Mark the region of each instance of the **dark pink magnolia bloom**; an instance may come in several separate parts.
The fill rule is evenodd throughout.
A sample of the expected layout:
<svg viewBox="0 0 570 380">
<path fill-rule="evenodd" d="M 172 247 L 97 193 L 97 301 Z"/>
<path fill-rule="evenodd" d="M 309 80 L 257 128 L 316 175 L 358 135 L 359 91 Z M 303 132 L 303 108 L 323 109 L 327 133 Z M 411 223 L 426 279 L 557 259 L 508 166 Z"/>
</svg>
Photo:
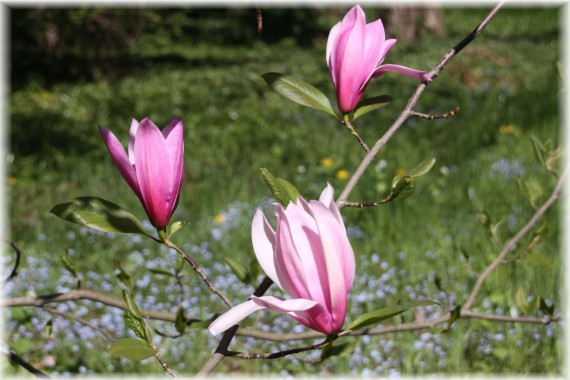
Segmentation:
<svg viewBox="0 0 570 380">
<path fill-rule="evenodd" d="M 355 109 L 371 79 L 382 75 L 388 71 L 394 71 L 427 82 L 431 81 L 427 72 L 415 70 L 403 66 L 388 64 L 380 66 L 390 49 L 396 44 L 396 39 L 385 40 L 385 33 L 383 25 L 380 19 L 366 25 L 366 19 L 363 11 L 358 5 L 349 10 L 345 17 L 331 29 L 328 38 L 326 50 L 326 59 L 336 92 L 338 109 L 345 114 L 350 113 Z"/>
<path fill-rule="evenodd" d="M 122 176 L 140 200 L 153 226 L 159 229 L 165 229 L 178 203 L 182 183 L 184 162 L 183 161 L 184 144 L 183 137 L 183 122 L 175 116 L 162 132 L 152 121 L 147 118 L 143 119 L 140 123 L 133 119 L 131 124 L 127 155 L 123 146 L 112 132 L 100 126 L 99 129 L 104 141 L 115 164 Z"/>
<path fill-rule="evenodd" d="M 325 334 L 337 333 L 342 327 L 346 316 L 348 294 L 352 286 L 355 274 L 355 258 L 340 213 L 333 199 L 333 189 L 329 184 L 322 193 L 319 200 L 307 202 L 299 197 L 297 204 L 290 202 L 286 209 L 276 204 L 277 228 L 275 232 L 260 210 L 255 214 L 252 225 L 252 242 L 257 259 L 265 272 L 291 299 L 285 299 L 273 296 L 251 297 L 248 301 L 234 307 L 214 321 L 208 328 L 213 335 L 223 332 L 257 310 L 265 308 L 280 313 L 286 313 L 305 326 Z"/>
</svg>

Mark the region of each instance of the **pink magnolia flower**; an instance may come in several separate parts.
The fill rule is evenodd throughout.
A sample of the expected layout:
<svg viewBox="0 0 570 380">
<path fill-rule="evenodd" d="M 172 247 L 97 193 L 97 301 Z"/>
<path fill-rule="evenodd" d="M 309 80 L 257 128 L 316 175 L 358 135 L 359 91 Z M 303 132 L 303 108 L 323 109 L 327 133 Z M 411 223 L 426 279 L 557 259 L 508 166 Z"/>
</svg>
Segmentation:
<svg viewBox="0 0 570 380">
<path fill-rule="evenodd" d="M 333 199 L 333 189 L 329 184 L 321 194 L 319 201 L 314 200 L 309 202 L 299 198 L 296 204 L 291 202 L 285 210 L 281 205 L 276 205 L 277 227 L 275 232 L 260 210 L 255 214 L 252 225 L 252 235 L 253 247 L 258 261 L 265 272 L 280 288 L 292 298 L 287 300 L 273 296 L 251 297 L 248 301 L 234 307 L 214 321 L 208 328 L 213 335 L 223 332 L 257 310 L 266 308 L 279 313 L 286 313 L 305 326 L 325 334 L 330 334 L 338 331 L 342 328 L 345 318 L 347 306 L 347 298 L 355 276 L 355 258 L 340 213 Z"/>
<path fill-rule="evenodd" d="M 336 92 L 338 109 L 345 114 L 352 112 L 356 107 L 371 79 L 382 75 L 388 71 L 394 71 L 427 82 L 431 81 L 427 72 L 415 70 L 402 66 L 389 64 L 380 66 L 390 49 L 396 44 L 396 39 L 385 40 L 385 31 L 381 20 L 379 19 L 367 25 L 364 11 L 358 5 L 349 10 L 345 17 L 331 29 L 328 37 L 326 49 L 326 59 Z"/>
<path fill-rule="evenodd" d="M 161 132 L 153 122 L 146 118 L 139 122 L 133 119 L 131 124 L 127 155 L 123 146 L 111 131 L 99 126 L 100 133 L 117 168 L 125 180 L 140 200 L 153 226 L 159 229 L 163 229 L 168 225 L 170 218 L 178 203 L 183 176 L 183 153 L 184 149 L 183 132 L 183 122 L 175 116 Z"/>
</svg>

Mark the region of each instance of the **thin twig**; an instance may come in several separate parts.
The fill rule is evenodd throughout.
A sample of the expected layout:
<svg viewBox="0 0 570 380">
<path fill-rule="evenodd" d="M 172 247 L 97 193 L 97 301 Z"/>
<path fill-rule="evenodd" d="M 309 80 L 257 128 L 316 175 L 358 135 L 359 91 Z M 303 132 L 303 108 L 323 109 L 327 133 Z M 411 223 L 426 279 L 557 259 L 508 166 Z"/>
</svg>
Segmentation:
<svg viewBox="0 0 570 380">
<path fill-rule="evenodd" d="M 336 338 L 331 339 L 327 338 L 322 342 L 312 345 L 288 350 L 271 353 L 231 353 L 227 356 L 237 357 L 243 359 L 275 359 L 284 357 L 290 355 L 312 350 L 321 349 L 331 344 Z"/>
<path fill-rule="evenodd" d="M 505 261 L 507 254 L 513 250 L 517 244 L 535 225 L 543 215 L 559 198 L 564 180 L 568 174 L 568 166 L 560 176 L 553 191 L 547 200 L 535 213 L 525 226 L 511 239 L 505 244 L 503 246 L 499 254 L 495 259 L 479 276 L 467 300 L 462 307 L 462 315 L 464 310 L 467 310 L 471 307 L 483 284 L 487 277 L 501 264 Z"/>
<path fill-rule="evenodd" d="M 21 357 L 15 353 L 6 349 L 0 348 L 0 353 L 4 355 L 12 361 L 25 369 L 31 373 L 35 376 L 41 378 L 50 378 L 50 376 L 41 371 L 37 369 Z"/>
<path fill-rule="evenodd" d="M 67 313 L 59 311 L 58 310 L 46 307 L 41 308 L 51 314 L 58 315 L 67 319 L 73 320 L 89 327 L 97 331 L 103 335 L 105 339 L 112 342 L 116 339 L 110 335 L 104 330 L 101 328 L 96 326 L 90 322 L 83 319 Z"/>
<path fill-rule="evenodd" d="M 413 111 L 410 112 L 410 116 L 412 116 L 420 118 L 429 120 L 440 119 L 442 118 L 447 119 L 454 116 L 458 113 L 459 113 L 460 109 L 461 108 L 457 107 L 455 109 L 446 113 L 440 114 L 426 114 Z"/>
<path fill-rule="evenodd" d="M 155 356 L 156 358 L 160 363 L 164 371 L 170 376 L 176 379 L 178 378 L 178 375 L 171 369 L 170 369 L 168 365 L 163 358 L 159 355 L 158 351 L 157 349 Z"/>
<path fill-rule="evenodd" d="M 338 205 L 339 208 L 344 207 L 361 208 L 368 207 L 372 207 L 376 206 L 390 202 L 393 198 L 386 198 L 378 201 L 368 202 L 339 202 Z"/>
<path fill-rule="evenodd" d="M 1 239 L 12 247 L 16 254 L 16 261 L 12 270 L 10 274 L 2 283 L 1 287 L 3 287 L 12 280 L 18 275 L 18 270 L 21 260 L 21 252 L 20 250 L 15 243 L 11 241 L 6 239 Z"/>
<path fill-rule="evenodd" d="M 125 310 L 127 310 L 127 306 L 123 300 L 112 297 L 93 291 L 82 289 L 77 289 L 64 293 L 58 293 L 39 296 L 35 296 L 8 298 L 0 298 L 0 307 L 16 307 L 29 306 L 42 307 L 47 304 L 57 302 L 75 301 L 82 299 L 89 300 Z M 146 317 L 156 320 L 175 322 L 176 318 L 175 314 L 153 311 L 151 310 L 141 309 L 141 314 Z"/>
<path fill-rule="evenodd" d="M 222 299 L 222 301 L 230 308 L 234 307 L 229 300 L 221 291 L 214 286 L 214 285 L 208 278 L 200 266 L 181 249 L 175 244 L 164 236 L 162 239 L 162 243 L 166 246 L 175 250 L 185 261 L 189 263 L 192 268 L 199 276 L 212 292 Z"/>
<path fill-rule="evenodd" d="M 392 125 L 378 141 L 373 146 L 362 160 L 338 198 L 337 203 L 338 207 L 345 202 L 368 167 L 378 153 L 411 115 L 413 109 L 427 86 L 427 83 L 420 83 L 408 101 L 404 109 Z M 484 20 L 476 27 L 474 31 L 448 52 L 440 62 L 430 71 L 429 76 L 431 79 L 435 79 L 449 61 L 478 36 L 486 26 L 494 17 L 504 2 L 504 0 L 494 7 Z"/>
<path fill-rule="evenodd" d="M 365 152 L 369 152 L 369 150 L 370 150 L 368 146 L 358 133 L 356 131 L 352 125 L 347 115 L 345 115 L 344 121 L 341 122 L 350 132 L 357 140 Z"/>
</svg>

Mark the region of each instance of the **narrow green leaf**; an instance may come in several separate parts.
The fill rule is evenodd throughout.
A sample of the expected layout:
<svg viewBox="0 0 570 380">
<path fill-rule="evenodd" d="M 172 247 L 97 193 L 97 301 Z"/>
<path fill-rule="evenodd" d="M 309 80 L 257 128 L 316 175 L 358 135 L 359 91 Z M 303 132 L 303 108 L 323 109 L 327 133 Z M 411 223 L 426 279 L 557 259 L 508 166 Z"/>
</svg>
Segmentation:
<svg viewBox="0 0 570 380">
<path fill-rule="evenodd" d="M 150 272 L 158 275 L 162 275 L 172 277 L 176 277 L 174 274 L 166 270 L 161 269 L 157 268 L 152 268 L 148 270 L 150 271 Z"/>
<path fill-rule="evenodd" d="M 268 186 L 273 195 L 279 203 L 283 206 L 287 206 L 291 202 L 296 202 L 298 197 L 302 197 L 299 192 L 292 184 L 285 180 L 280 178 L 276 178 L 265 168 L 261 168 L 262 177 Z"/>
<path fill-rule="evenodd" d="M 123 289 L 123 297 L 126 303 L 128 311 L 132 313 L 135 317 L 142 320 L 142 316 L 139 309 L 131 295 L 126 289 Z"/>
<path fill-rule="evenodd" d="M 172 223 L 170 227 L 170 233 L 168 236 L 169 238 L 175 233 L 179 230 L 186 225 L 190 223 L 189 221 L 178 221 L 173 223 Z"/>
<path fill-rule="evenodd" d="M 116 233 L 136 233 L 151 236 L 146 233 L 141 224 L 135 216 L 117 205 L 101 198 L 87 196 L 77 198 L 54 206 L 49 212 L 67 221 L 105 232 Z"/>
<path fill-rule="evenodd" d="M 528 263 L 535 267 L 542 268 L 554 269 L 555 267 L 553 263 L 548 258 L 541 254 L 536 253 L 532 253 L 525 256 Z"/>
<path fill-rule="evenodd" d="M 50 318 L 46 324 L 44 328 L 44 333 L 46 338 L 50 339 L 52 337 L 53 327 L 53 320 Z"/>
<path fill-rule="evenodd" d="M 249 283 L 249 279 L 250 275 L 248 270 L 247 267 L 237 260 L 233 258 L 229 257 L 225 257 L 225 260 L 228 264 L 232 270 L 232 271 L 242 283 Z"/>
<path fill-rule="evenodd" d="M 132 338 L 123 338 L 114 342 L 111 346 L 109 352 L 113 355 L 118 355 L 130 360 L 137 361 L 143 360 L 152 356 L 156 354 L 156 350 L 149 345 L 145 340 L 141 340 Z"/>
<path fill-rule="evenodd" d="M 386 105 L 394 99 L 388 95 L 381 95 L 379 96 L 373 97 L 365 99 L 359 102 L 354 112 L 353 120 L 355 120 L 361 116 L 369 112 L 382 107 Z"/>
<path fill-rule="evenodd" d="M 124 313 L 124 319 L 126 326 L 136 334 L 140 339 L 147 340 L 146 330 L 144 325 L 144 321 L 140 318 L 137 318 L 134 314 L 127 310 Z"/>
<path fill-rule="evenodd" d="M 410 196 L 415 192 L 416 188 L 413 178 L 408 176 L 404 176 L 399 178 L 397 175 L 394 179 L 390 195 L 388 196 L 392 200 L 402 200 Z"/>
<path fill-rule="evenodd" d="M 71 259 L 67 253 L 63 253 L 60 257 L 63 264 L 66 270 L 71 273 L 74 277 L 77 277 L 77 271 L 75 266 Z"/>
<path fill-rule="evenodd" d="M 360 316 L 345 329 L 345 331 L 359 329 L 379 322 L 397 315 L 411 308 L 421 306 L 427 306 L 431 305 L 438 304 L 437 302 L 429 300 L 419 300 L 415 301 L 412 301 L 402 305 L 396 305 L 387 307 L 369 312 L 364 314 Z"/>
<path fill-rule="evenodd" d="M 515 301 L 518 307 L 524 315 L 525 314 L 526 314 L 528 310 L 528 300 L 526 291 L 523 286 L 519 286 L 515 294 Z"/>
<path fill-rule="evenodd" d="M 545 162 L 544 157 L 545 152 L 546 154 L 546 149 L 542 143 L 536 136 L 532 135 L 530 137 L 532 145 L 533 145 L 533 149 L 535 156 L 540 163 L 544 165 Z"/>
<path fill-rule="evenodd" d="M 433 167 L 436 161 L 435 157 L 429 157 L 425 159 L 415 167 L 404 174 L 407 176 L 413 177 L 417 177 L 425 174 L 430 171 Z"/>
<path fill-rule="evenodd" d="M 175 324 L 176 331 L 180 334 L 184 334 L 186 327 L 186 321 L 185 312 L 183 307 L 179 307 L 179 308 L 176 315 Z"/>
<path fill-rule="evenodd" d="M 271 88 L 281 95 L 294 102 L 306 106 L 328 113 L 336 118 L 336 116 L 328 99 L 323 93 L 310 84 L 294 77 L 274 72 L 270 72 L 262 75 L 261 76 Z"/>
</svg>

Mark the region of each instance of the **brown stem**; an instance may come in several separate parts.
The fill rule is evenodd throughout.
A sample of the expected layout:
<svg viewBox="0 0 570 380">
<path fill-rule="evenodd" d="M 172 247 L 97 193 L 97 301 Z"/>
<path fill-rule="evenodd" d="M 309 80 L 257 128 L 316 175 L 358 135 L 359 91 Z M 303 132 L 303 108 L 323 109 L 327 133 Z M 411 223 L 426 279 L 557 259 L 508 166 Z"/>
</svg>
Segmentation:
<svg viewBox="0 0 570 380">
<path fill-rule="evenodd" d="M 412 111 L 428 84 L 422 82 L 416 89 L 408 101 L 404 109 L 392 125 L 378 141 L 373 146 L 368 152 L 359 165 L 338 198 L 337 203 L 339 206 L 345 202 L 376 155 L 385 145 L 411 115 Z M 504 1 L 496 5 L 482 22 L 465 38 L 447 53 L 444 57 L 429 73 L 430 78 L 435 79 L 447 63 L 465 47 L 474 40 L 494 17 L 504 2 Z"/>
<path fill-rule="evenodd" d="M 352 125 L 348 117 L 345 117 L 344 121 L 341 122 L 350 132 L 357 140 L 365 152 L 369 152 L 369 150 L 370 150 L 368 146 L 361 137 L 356 131 Z"/>
<path fill-rule="evenodd" d="M 431 120 L 444 118 L 445 119 L 452 117 L 459 113 L 460 109 L 461 108 L 457 107 L 455 109 L 446 113 L 442 114 L 426 114 L 413 111 L 410 112 L 410 116 L 412 116 L 424 119 Z"/>
<path fill-rule="evenodd" d="M 501 264 L 505 261 L 507 254 L 513 250 L 517 244 L 535 225 L 544 214 L 559 198 L 563 183 L 568 173 L 568 167 L 566 167 L 560 177 L 554 189 L 547 201 L 539 208 L 528 222 L 514 237 L 504 244 L 499 254 L 495 259 L 479 276 L 467 300 L 462 307 L 462 313 L 471 307 L 483 284 L 487 277 Z"/>
<path fill-rule="evenodd" d="M 220 290 L 216 288 L 206 275 L 199 265 L 174 243 L 164 236 L 161 236 L 163 244 L 168 247 L 174 249 L 185 261 L 189 263 L 192 268 L 199 276 L 212 292 L 222 299 L 222 301 L 230 308 L 234 307 L 229 300 Z"/>
</svg>

